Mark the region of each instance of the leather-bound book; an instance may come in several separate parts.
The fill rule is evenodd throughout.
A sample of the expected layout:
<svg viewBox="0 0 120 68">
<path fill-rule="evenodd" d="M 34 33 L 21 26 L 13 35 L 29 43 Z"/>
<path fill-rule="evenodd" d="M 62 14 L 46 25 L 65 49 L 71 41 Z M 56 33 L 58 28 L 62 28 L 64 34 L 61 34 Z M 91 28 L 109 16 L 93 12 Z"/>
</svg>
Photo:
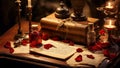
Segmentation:
<svg viewBox="0 0 120 68">
<path fill-rule="evenodd" d="M 88 25 L 89 27 L 88 23 L 92 23 L 96 25 L 97 25 L 98 19 L 94 18 L 88 18 L 88 20 L 86 21 L 74 21 L 70 18 L 64 19 L 59 19 L 55 17 L 54 13 L 50 15 L 41 19 L 40 21 L 41 27 L 41 32 L 45 32 L 49 33 L 50 36 L 58 36 L 64 39 L 68 39 L 78 43 L 86 44 L 87 43 L 87 39 Z"/>
</svg>

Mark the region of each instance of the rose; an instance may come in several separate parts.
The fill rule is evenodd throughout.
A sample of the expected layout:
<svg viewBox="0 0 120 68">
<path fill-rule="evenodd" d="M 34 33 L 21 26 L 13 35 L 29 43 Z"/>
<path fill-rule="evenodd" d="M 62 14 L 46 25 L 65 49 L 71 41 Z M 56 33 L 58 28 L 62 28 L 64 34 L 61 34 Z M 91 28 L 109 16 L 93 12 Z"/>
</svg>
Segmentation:
<svg viewBox="0 0 120 68">
<path fill-rule="evenodd" d="M 51 44 L 45 44 L 44 47 L 45 49 L 49 49 L 50 48 L 54 46 Z"/>
<path fill-rule="evenodd" d="M 78 52 L 82 52 L 84 51 L 80 48 L 77 48 L 76 51 Z"/>
<path fill-rule="evenodd" d="M 76 62 L 81 62 L 82 60 L 82 55 L 78 55 L 75 59 Z"/>
<path fill-rule="evenodd" d="M 103 35 L 107 32 L 103 29 L 101 29 L 99 32 L 100 35 Z"/>
<path fill-rule="evenodd" d="M 88 58 L 92 59 L 96 58 L 92 55 L 87 55 Z"/>
</svg>

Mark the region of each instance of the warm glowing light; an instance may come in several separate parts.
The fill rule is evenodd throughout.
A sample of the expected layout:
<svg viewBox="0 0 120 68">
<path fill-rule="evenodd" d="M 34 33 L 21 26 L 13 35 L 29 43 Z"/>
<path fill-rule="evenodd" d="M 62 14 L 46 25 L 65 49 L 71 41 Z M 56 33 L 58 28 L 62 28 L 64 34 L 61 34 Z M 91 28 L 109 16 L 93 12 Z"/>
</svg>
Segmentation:
<svg viewBox="0 0 120 68">
<path fill-rule="evenodd" d="M 115 20 L 113 19 L 109 19 L 107 20 L 106 21 L 104 27 L 109 28 L 115 28 L 116 27 L 115 24 Z"/>
<path fill-rule="evenodd" d="M 114 8 L 113 3 L 114 2 L 108 2 L 106 6 L 105 7 L 105 8 L 112 9 Z"/>
</svg>

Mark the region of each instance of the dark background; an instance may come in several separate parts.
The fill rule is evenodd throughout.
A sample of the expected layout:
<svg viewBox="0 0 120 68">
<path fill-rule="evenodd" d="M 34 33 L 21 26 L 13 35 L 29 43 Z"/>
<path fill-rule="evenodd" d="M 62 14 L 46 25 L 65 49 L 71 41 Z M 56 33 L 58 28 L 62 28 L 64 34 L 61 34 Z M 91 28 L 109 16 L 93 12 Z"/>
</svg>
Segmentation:
<svg viewBox="0 0 120 68">
<path fill-rule="evenodd" d="M 15 1 L 17 0 L 0 0 L 0 35 L 4 34 L 4 32 L 5 32 L 15 24 L 17 23 L 17 19 L 16 21 L 17 15 L 17 9 Z M 41 18 L 46 16 L 51 13 L 55 11 L 55 10 L 59 5 L 60 0 L 32 0 L 32 11 L 33 9 L 32 14 L 32 21 L 36 21 L 39 22 Z M 27 0 L 21 0 L 21 10 L 22 8 L 21 14 L 21 18 L 25 18 L 27 21 L 27 10 L 26 8 L 27 4 Z M 104 0 L 86 0 L 89 1 L 92 5 L 93 3 L 95 7 L 98 7 L 106 1 Z M 71 4 L 70 0 L 63 0 L 67 7 L 70 8 L 71 8 Z M 99 14 L 97 15 L 96 13 L 97 16 L 96 17 L 100 18 L 98 17 L 99 15 Z M 94 12 L 94 9 L 92 9 L 93 10 Z M 92 8 L 92 6 L 90 7 Z"/>
</svg>

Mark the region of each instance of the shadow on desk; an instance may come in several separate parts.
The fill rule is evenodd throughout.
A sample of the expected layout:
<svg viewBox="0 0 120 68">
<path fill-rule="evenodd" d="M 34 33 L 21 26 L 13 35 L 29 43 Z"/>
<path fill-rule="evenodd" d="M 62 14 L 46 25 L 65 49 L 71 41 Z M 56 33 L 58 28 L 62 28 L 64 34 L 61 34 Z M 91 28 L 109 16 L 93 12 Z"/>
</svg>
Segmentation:
<svg viewBox="0 0 120 68">
<path fill-rule="evenodd" d="M 55 65 L 51 65 L 51 64 L 40 61 L 37 61 L 32 59 L 32 60 L 28 58 L 21 57 L 17 57 L 13 55 L 10 54 L 0 53 L 0 68 L 9 68 L 7 67 L 12 68 L 25 68 L 23 67 L 30 68 L 64 68 L 64 67 L 60 66 Z M 66 67 L 65 68 L 67 68 L 69 67 Z"/>
</svg>

